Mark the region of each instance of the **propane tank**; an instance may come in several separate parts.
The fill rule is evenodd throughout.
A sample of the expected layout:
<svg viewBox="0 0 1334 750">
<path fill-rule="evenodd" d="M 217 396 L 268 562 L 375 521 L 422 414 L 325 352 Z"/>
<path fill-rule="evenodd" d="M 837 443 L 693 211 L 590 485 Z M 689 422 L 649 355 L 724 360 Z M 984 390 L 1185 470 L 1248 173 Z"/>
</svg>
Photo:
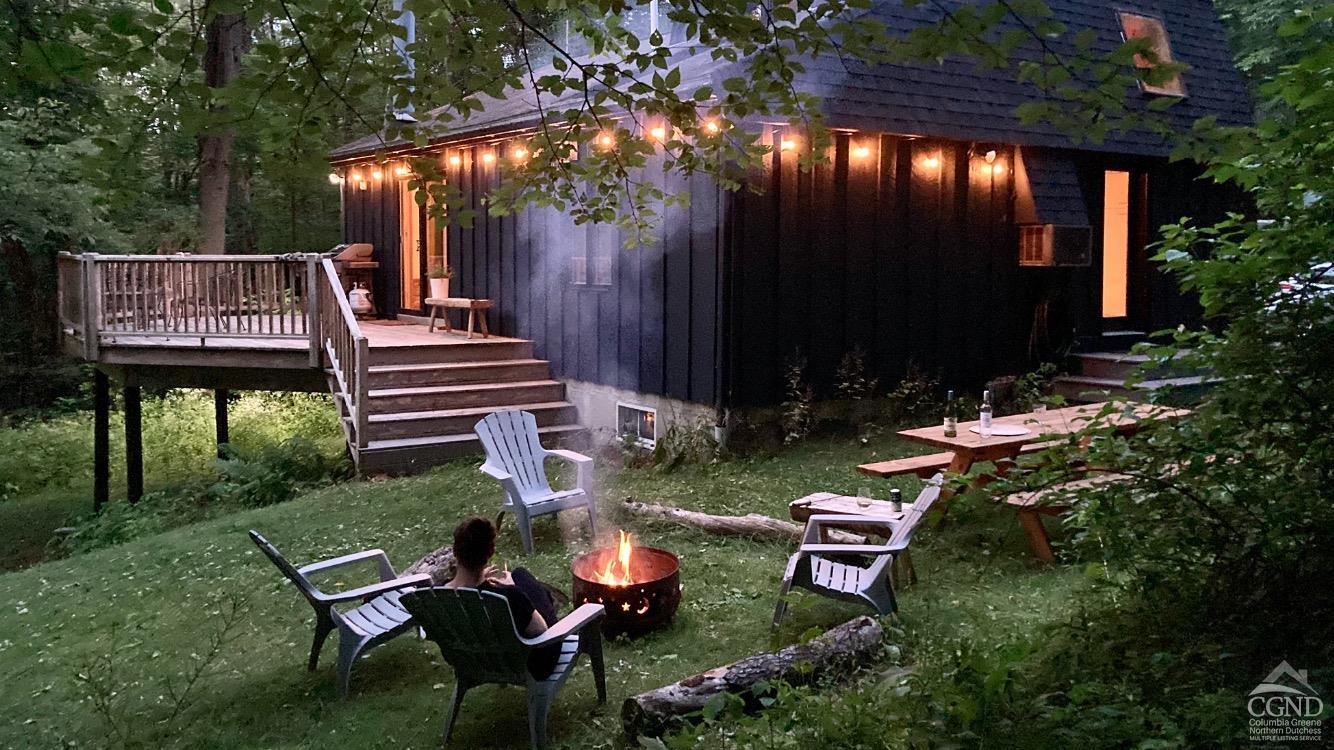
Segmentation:
<svg viewBox="0 0 1334 750">
<path fill-rule="evenodd" d="M 368 315 L 372 313 L 374 309 L 374 305 L 372 301 L 370 292 L 365 289 L 359 281 L 348 293 L 349 299 L 349 304 L 354 314 L 361 316 Z"/>
</svg>

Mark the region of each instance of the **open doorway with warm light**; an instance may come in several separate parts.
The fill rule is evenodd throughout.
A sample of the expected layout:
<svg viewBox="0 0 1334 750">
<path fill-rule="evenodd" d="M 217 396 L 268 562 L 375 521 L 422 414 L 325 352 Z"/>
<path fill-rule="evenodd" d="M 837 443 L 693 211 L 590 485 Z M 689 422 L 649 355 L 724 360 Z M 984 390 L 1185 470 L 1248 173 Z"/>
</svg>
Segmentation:
<svg viewBox="0 0 1334 750">
<path fill-rule="evenodd" d="M 1102 236 L 1100 270 L 1100 312 L 1103 331 L 1107 333 L 1143 331 L 1147 280 L 1145 250 L 1147 239 L 1146 193 L 1147 189 L 1146 176 L 1141 171 L 1109 170 L 1103 173 Z"/>
</svg>

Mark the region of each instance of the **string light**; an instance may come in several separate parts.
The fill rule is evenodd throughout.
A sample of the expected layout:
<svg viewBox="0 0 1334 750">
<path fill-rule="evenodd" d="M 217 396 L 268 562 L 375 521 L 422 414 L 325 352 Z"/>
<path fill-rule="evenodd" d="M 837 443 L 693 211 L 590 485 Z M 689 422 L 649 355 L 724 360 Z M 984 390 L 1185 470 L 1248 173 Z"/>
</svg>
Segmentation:
<svg viewBox="0 0 1334 750">
<path fill-rule="evenodd" d="M 449 165 L 454 166 L 459 166 L 461 163 L 461 159 L 460 155 L 456 154 L 451 154 L 447 160 Z"/>
<path fill-rule="evenodd" d="M 611 148 L 615 143 L 615 139 L 613 135 L 609 133 L 604 133 L 598 137 L 598 144 L 604 148 Z"/>
<path fill-rule="evenodd" d="M 666 136 L 666 129 L 661 126 L 656 126 L 651 129 L 650 132 L 651 137 L 656 140 L 661 141 L 665 140 Z"/>
<path fill-rule="evenodd" d="M 940 164 L 940 159 L 935 155 L 926 157 L 922 161 L 922 165 L 929 169 L 937 168 Z"/>
<path fill-rule="evenodd" d="M 1005 171 L 1005 167 L 1002 163 L 997 163 L 992 165 L 991 170 L 994 175 L 1002 175 Z"/>
<path fill-rule="evenodd" d="M 328 175 L 328 179 L 331 185 L 339 185 L 343 182 L 343 178 L 336 172 L 332 172 Z"/>
<path fill-rule="evenodd" d="M 512 158 L 517 161 L 522 161 L 527 157 L 528 153 L 527 149 L 521 146 L 518 146 L 511 151 Z"/>
<path fill-rule="evenodd" d="M 495 154 L 491 151 L 487 151 L 483 152 L 482 157 L 482 161 L 487 164 L 494 162 L 495 158 Z"/>
<path fill-rule="evenodd" d="M 796 143 L 794 139 L 784 138 L 780 140 L 780 151 L 793 151 L 796 147 Z"/>
<path fill-rule="evenodd" d="M 871 150 L 869 146 L 861 145 L 852 149 L 852 155 L 857 158 L 868 158 L 871 154 Z"/>
<path fill-rule="evenodd" d="M 707 132 L 711 134 L 717 134 L 721 128 L 717 120 L 709 119 L 704 122 L 704 127 Z"/>
<path fill-rule="evenodd" d="M 376 167 L 372 169 L 371 176 L 373 180 L 380 181 L 383 177 L 383 171 L 380 167 Z"/>
<path fill-rule="evenodd" d="M 411 170 L 408 166 L 404 165 L 398 165 L 394 171 L 395 175 L 399 177 L 406 177 L 411 174 Z"/>
</svg>

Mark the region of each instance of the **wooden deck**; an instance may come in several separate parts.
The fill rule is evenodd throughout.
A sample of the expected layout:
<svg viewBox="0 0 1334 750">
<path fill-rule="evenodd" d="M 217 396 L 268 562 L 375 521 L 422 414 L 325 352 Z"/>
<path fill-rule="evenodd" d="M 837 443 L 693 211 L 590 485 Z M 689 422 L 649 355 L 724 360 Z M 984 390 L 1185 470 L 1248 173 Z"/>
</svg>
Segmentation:
<svg viewBox="0 0 1334 750">
<path fill-rule="evenodd" d="M 119 256 L 60 254 L 58 264 L 60 318 L 64 349 L 71 355 L 96 365 L 95 469 L 97 508 L 106 499 L 108 454 L 107 421 L 111 380 L 123 387 L 126 404 L 138 404 L 140 388 L 203 388 L 217 390 L 219 442 L 225 442 L 226 390 L 330 391 L 340 415 L 351 456 L 361 472 L 414 472 L 480 448 L 471 428 L 479 418 L 496 409 L 522 409 L 535 414 L 545 438 L 577 441 L 583 434 L 562 383 L 551 379 L 548 362 L 534 358 L 534 342 L 500 335 L 469 339 L 465 331 L 430 331 L 426 321 L 359 320 L 352 312 L 344 282 L 331 258 L 315 255 L 236 256 Z M 137 408 L 126 407 L 126 427 L 128 494 L 133 499 L 142 494 L 141 432 Z"/>
</svg>

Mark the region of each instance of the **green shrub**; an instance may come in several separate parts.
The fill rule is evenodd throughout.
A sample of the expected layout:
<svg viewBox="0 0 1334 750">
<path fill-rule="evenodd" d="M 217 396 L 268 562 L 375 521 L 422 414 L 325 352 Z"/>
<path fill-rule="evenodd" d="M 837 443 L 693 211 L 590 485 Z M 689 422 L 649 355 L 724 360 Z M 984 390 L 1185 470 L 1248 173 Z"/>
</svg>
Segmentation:
<svg viewBox="0 0 1334 750">
<path fill-rule="evenodd" d="M 52 551 L 59 557 L 121 543 L 245 508 L 270 505 L 292 499 L 304 489 L 346 477 L 349 473 L 346 459 L 328 459 L 310 440 L 295 436 L 278 444 L 252 449 L 226 448 L 226 457 L 216 460 L 216 477 L 196 479 L 145 495 L 138 503 L 112 502 L 99 513 L 86 516 L 76 522 L 74 533 L 53 540 Z"/>
</svg>

